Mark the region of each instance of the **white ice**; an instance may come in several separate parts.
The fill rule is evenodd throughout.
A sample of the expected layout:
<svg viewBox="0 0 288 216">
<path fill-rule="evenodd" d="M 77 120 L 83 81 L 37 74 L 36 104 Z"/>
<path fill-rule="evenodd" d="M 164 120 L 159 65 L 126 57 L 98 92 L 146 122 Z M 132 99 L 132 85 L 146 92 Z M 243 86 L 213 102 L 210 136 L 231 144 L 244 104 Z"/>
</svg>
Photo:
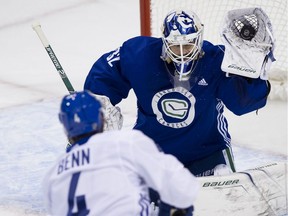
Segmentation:
<svg viewBox="0 0 288 216">
<path fill-rule="evenodd" d="M 103 53 L 117 48 L 124 40 L 140 34 L 139 5 L 138 0 L 57 0 L 27 0 L 23 1 L 13 0 L 0 0 L 0 117 L 0 215 L 8 216 L 33 215 L 44 215 L 45 211 L 42 199 L 41 182 L 46 171 L 51 165 L 56 157 L 65 150 L 66 140 L 57 116 L 60 101 L 63 95 L 68 93 L 40 41 L 31 26 L 34 21 L 39 21 L 59 60 L 76 90 L 81 90 L 86 76 L 94 61 Z M 287 160 L 287 102 L 269 100 L 266 107 L 258 111 L 258 116 L 255 112 L 239 117 L 227 111 L 227 117 L 230 123 L 230 130 L 233 139 L 235 159 L 238 170 L 242 170 L 271 162 Z M 134 125 L 136 109 L 134 93 L 131 93 L 128 99 L 120 103 L 125 119 L 124 128 L 129 129 Z"/>
</svg>

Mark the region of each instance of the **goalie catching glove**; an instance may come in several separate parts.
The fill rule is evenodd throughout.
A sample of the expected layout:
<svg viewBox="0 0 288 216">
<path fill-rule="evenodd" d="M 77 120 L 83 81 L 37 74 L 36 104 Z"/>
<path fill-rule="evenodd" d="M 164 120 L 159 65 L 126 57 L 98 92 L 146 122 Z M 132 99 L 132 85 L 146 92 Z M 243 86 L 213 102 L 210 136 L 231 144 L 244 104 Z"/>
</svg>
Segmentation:
<svg viewBox="0 0 288 216">
<path fill-rule="evenodd" d="M 99 95 L 95 95 L 94 93 L 94 95 L 100 102 L 102 106 L 104 114 L 105 121 L 104 124 L 104 131 L 115 130 L 119 130 L 122 128 L 123 124 L 123 116 L 122 116 L 120 107 L 112 105 L 109 98 L 107 96 Z"/>
<path fill-rule="evenodd" d="M 232 10 L 228 12 L 223 24 L 223 28 L 221 32 L 221 38 L 225 46 L 225 53 L 221 68 L 225 72 L 235 74 L 251 78 L 257 78 L 259 77 L 264 80 L 268 80 L 268 72 L 273 61 L 275 61 L 273 54 L 275 46 L 275 40 L 273 34 L 271 22 L 265 12 L 260 8 L 246 8 L 244 9 Z"/>
</svg>

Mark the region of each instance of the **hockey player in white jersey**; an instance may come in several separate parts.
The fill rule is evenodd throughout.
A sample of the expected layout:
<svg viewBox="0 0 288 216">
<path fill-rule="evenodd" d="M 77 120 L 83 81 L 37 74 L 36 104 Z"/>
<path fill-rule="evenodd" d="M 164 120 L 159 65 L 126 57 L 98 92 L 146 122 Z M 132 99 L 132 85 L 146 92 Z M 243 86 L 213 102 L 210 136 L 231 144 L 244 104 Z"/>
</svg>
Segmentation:
<svg viewBox="0 0 288 216">
<path fill-rule="evenodd" d="M 183 215 L 192 215 L 193 206 L 199 187 L 197 180 L 174 156 L 166 154 L 160 151 L 152 140 L 138 130 L 116 131 L 103 132 L 103 115 L 100 102 L 89 92 L 85 91 L 63 97 L 59 117 L 68 138 L 73 145 L 68 149 L 66 153 L 60 156 L 45 178 L 43 185 L 48 214 L 59 216 L 91 215 L 96 216 L 134 216 L 139 215 L 143 216 L 150 215 L 150 202 L 148 192 L 148 186 L 159 192 L 162 201 L 184 211 Z M 170 212 L 159 212 L 159 215 L 170 215 Z"/>
</svg>

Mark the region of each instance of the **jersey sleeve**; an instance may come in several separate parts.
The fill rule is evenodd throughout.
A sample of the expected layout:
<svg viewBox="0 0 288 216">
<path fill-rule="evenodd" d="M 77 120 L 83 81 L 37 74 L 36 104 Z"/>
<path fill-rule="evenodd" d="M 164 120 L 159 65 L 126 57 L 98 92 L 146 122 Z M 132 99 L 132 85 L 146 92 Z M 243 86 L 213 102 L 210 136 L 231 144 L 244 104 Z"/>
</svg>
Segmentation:
<svg viewBox="0 0 288 216">
<path fill-rule="evenodd" d="M 237 75 L 232 75 L 229 77 L 225 77 L 222 79 L 218 89 L 218 96 L 224 103 L 226 107 L 236 115 L 241 115 L 261 108 L 266 105 L 267 98 L 270 91 L 270 85 L 268 81 L 262 80 L 260 78 L 254 79 L 244 77 Z"/>
<path fill-rule="evenodd" d="M 125 78 L 123 74 L 123 70 L 125 70 L 121 68 L 121 60 L 120 55 L 122 47 L 105 54 L 98 59 L 93 65 L 86 78 L 84 85 L 84 89 L 92 92 L 99 95 L 104 95 L 108 97 L 113 105 L 119 103 L 122 99 L 127 97 L 130 89 L 131 89 L 129 82 Z"/>
<path fill-rule="evenodd" d="M 205 64 L 213 66 L 207 75 L 212 79 L 215 84 L 215 97 L 223 101 L 226 107 L 232 112 L 237 115 L 241 115 L 261 108 L 265 106 L 270 89 L 270 85 L 268 81 L 262 80 L 259 78 L 255 79 L 244 77 L 243 76 L 230 74 L 227 77 L 227 73 L 221 70 L 221 65 L 223 60 L 225 49 L 224 45 L 219 45 L 215 46 L 205 40 L 204 47 L 205 54 L 209 58 Z"/>
<path fill-rule="evenodd" d="M 134 163 L 137 168 L 139 175 L 143 177 L 147 185 L 158 192 L 162 201 L 178 208 L 186 208 L 192 205 L 195 199 L 199 189 L 198 181 L 196 179 L 174 156 L 170 155 L 164 153 L 159 151 L 154 142 L 149 138 L 145 136 L 139 130 L 133 137 L 133 143 L 131 143 L 132 149 L 133 149 Z"/>
<path fill-rule="evenodd" d="M 241 115 L 261 108 L 265 106 L 270 89 L 270 85 L 268 81 L 263 80 L 259 78 L 255 79 L 244 77 L 243 76 L 230 74 L 227 77 L 227 74 L 221 70 L 221 64 L 222 64 L 225 47 L 223 46 L 217 46 L 217 49 L 213 48 L 211 45 L 206 47 L 210 50 L 206 50 L 210 53 L 212 52 L 211 57 L 213 64 L 215 68 L 215 78 L 217 79 L 216 96 L 217 98 L 222 100 L 226 107 L 232 112 L 237 115 Z"/>
</svg>

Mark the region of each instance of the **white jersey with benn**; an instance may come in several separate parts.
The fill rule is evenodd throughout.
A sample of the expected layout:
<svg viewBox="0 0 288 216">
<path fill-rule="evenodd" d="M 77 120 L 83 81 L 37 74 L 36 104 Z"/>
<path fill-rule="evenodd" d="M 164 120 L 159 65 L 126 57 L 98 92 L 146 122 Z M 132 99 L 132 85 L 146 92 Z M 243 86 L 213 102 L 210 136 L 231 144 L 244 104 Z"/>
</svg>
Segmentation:
<svg viewBox="0 0 288 216">
<path fill-rule="evenodd" d="M 123 215 L 127 216 L 132 215 L 149 215 L 149 203 L 148 186 L 159 192 L 162 201 L 179 208 L 186 208 L 193 204 L 199 188 L 196 178 L 187 170 L 183 166 L 174 156 L 165 154 L 159 151 L 153 141 L 141 132 L 136 130 L 131 131 L 112 131 L 106 132 L 92 136 L 86 144 L 73 147 L 70 152 L 62 155 L 48 173 L 44 181 L 45 198 L 49 214 L 58 216 L 63 215 L 104 215 L 115 216 Z"/>
</svg>

